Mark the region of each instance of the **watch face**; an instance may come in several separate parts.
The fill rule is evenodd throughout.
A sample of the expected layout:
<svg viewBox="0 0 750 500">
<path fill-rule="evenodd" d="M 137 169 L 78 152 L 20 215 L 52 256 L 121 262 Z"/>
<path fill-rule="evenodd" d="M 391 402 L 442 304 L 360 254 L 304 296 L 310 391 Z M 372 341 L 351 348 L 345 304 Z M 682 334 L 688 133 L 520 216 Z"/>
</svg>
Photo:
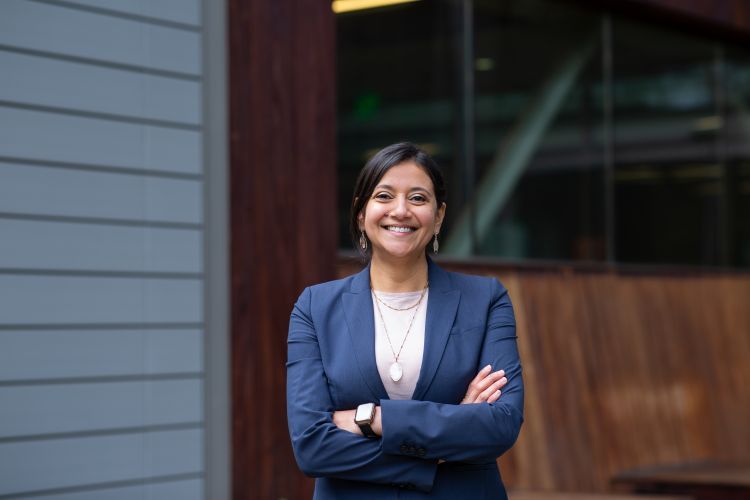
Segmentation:
<svg viewBox="0 0 750 500">
<path fill-rule="evenodd" d="M 368 404 L 358 406 L 355 415 L 355 422 L 369 422 L 371 418 L 374 406 L 373 402 Z"/>
</svg>

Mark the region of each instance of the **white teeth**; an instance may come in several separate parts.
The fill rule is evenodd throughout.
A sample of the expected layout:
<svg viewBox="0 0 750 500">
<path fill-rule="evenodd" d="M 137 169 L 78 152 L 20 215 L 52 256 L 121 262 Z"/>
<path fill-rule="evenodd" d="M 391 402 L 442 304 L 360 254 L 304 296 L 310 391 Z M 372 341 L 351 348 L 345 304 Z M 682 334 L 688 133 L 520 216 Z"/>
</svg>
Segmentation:
<svg viewBox="0 0 750 500">
<path fill-rule="evenodd" d="M 390 231 L 405 233 L 414 231 L 414 229 L 409 227 L 395 226 L 387 226 L 386 228 Z"/>
</svg>

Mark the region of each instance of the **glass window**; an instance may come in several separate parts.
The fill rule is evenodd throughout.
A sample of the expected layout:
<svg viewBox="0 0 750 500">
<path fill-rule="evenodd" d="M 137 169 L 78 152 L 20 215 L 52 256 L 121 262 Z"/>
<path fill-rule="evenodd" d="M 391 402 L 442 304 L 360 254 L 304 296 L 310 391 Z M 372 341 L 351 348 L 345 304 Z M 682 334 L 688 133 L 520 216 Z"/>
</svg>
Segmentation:
<svg viewBox="0 0 750 500">
<path fill-rule="evenodd" d="M 458 160 L 461 156 L 461 126 L 460 122 L 462 94 L 460 86 L 461 24 L 460 5 L 456 2 L 446 1 L 421 1 L 387 7 L 348 12 L 336 15 L 338 44 L 338 131 L 340 248 L 352 248 L 348 232 L 348 217 L 353 189 L 357 174 L 369 156 L 382 147 L 395 142 L 410 141 L 419 144 L 435 158 L 446 175 L 448 187 L 448 203 L 453 211 L 456 204 L 455 193 L 460 191 L 461 175 Z M 450 219 L 443 230 L 450 230 Z"/>
<path fill-rule="evenodd" d="M 611 14 L 587 2 L 548 0 L 473 0 L 469 23 L 464 24 L 464 3 L 451 0 L 421 0 L 337 15 L 338 51 L 338 140 L 341 248 L 350 248 L 347 225 L 349 205 L 356 174 L 371 153 L 387 144 L 404 140 L 417 142 L 434 155 L 445 171 L 448 185 L 448 212 L 441 239 L 441 253 L 465 259 L 478 256 L 518 259 L 576 260 L 655 264 L 750 267 L 750 57 L 745 47 L 661 24 Z"/>
<path fill-rule="evenodd" d="M 516 258 L 569 259 L 599 260 L 605 257 L 604 239 L 602 111 L 601 26 L 599 14 L 563 2 L 532 0 L 502 2 L 479 0 L 475 2 L 476 110 L 476 148 L 477 174 L 474 198 L 476 252 L 482 255 Z"/>
<path fill-rule="evenodd" d="M 717 138 L 722 124 L 716 100 L 715 48 L 713 43 L 691 36 L 624 20 L 614 20 L 612 37 L 613 79 L 613 141 L 615 168 L 615 197 L 616 259 L 625 262 L 681 264 L 720 264 L 720 182 L 724 167 L 719 163 Z"/>
<path fill-rule="evenodd" d="M 731 264 L 742 267 L 750 267 L 750 57 L 745 50 L 734 48 L 727 51 L 724 68 L 725 84 L 723 95 L 725 112 L 723 144 L 720 150 L 726 161 L 726 190 L 727 196 L 726 209 L 727 219 L 728 257 Z"/>
</svg>

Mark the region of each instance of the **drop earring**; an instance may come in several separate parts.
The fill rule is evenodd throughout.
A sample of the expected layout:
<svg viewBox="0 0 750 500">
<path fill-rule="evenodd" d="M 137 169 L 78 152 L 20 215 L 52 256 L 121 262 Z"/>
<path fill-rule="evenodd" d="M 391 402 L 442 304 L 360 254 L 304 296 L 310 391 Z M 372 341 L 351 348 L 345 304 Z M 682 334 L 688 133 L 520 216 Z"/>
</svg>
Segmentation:
<svg viewBox="0 0 750 500">
<path fill-rule="evenodd" d="M 434 236 L 433 246 L 433 250 L 435 254 L 437 254 L 439 249 L 438 235 L 437 231 Z"/>
<path fill-rule="evenodd" d="M 362 250 L 365 251 L 367 250 L 368 242 L 367 244 L 367 239 L 363 230 L 361 233 L 359 239 L 359 244 Z"/>
</svg>

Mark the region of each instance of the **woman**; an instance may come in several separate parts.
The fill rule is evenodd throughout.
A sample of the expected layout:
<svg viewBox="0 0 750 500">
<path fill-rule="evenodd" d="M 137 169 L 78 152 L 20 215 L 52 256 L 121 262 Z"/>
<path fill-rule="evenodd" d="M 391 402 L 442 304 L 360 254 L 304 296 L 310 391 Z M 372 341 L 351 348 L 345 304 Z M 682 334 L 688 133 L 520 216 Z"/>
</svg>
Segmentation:
<svg viewBox="0 0 750 500">
<path fill-rule="evenodd" d="M 317 478 L 314 499 L 394 498 L 507 499 L 495 461 L 516 441 L 523 418 L 523 389 L 512 306 L 505 288 L 495 279 L 445 272 L 426 256 L 428 247 L 438 252 L 438 236 L 446 211 L 444 179 L 433 159 L 411 143 L 400 143 L 383 148 L 366 163 L 356 183 L 350 221 L 354 242 L 371 261 L 359 274 L 304 289 L 292 311 L 288 340 L 287 399 L 289 429 L 297 462 L 304 473 Z"/>
</svg>

